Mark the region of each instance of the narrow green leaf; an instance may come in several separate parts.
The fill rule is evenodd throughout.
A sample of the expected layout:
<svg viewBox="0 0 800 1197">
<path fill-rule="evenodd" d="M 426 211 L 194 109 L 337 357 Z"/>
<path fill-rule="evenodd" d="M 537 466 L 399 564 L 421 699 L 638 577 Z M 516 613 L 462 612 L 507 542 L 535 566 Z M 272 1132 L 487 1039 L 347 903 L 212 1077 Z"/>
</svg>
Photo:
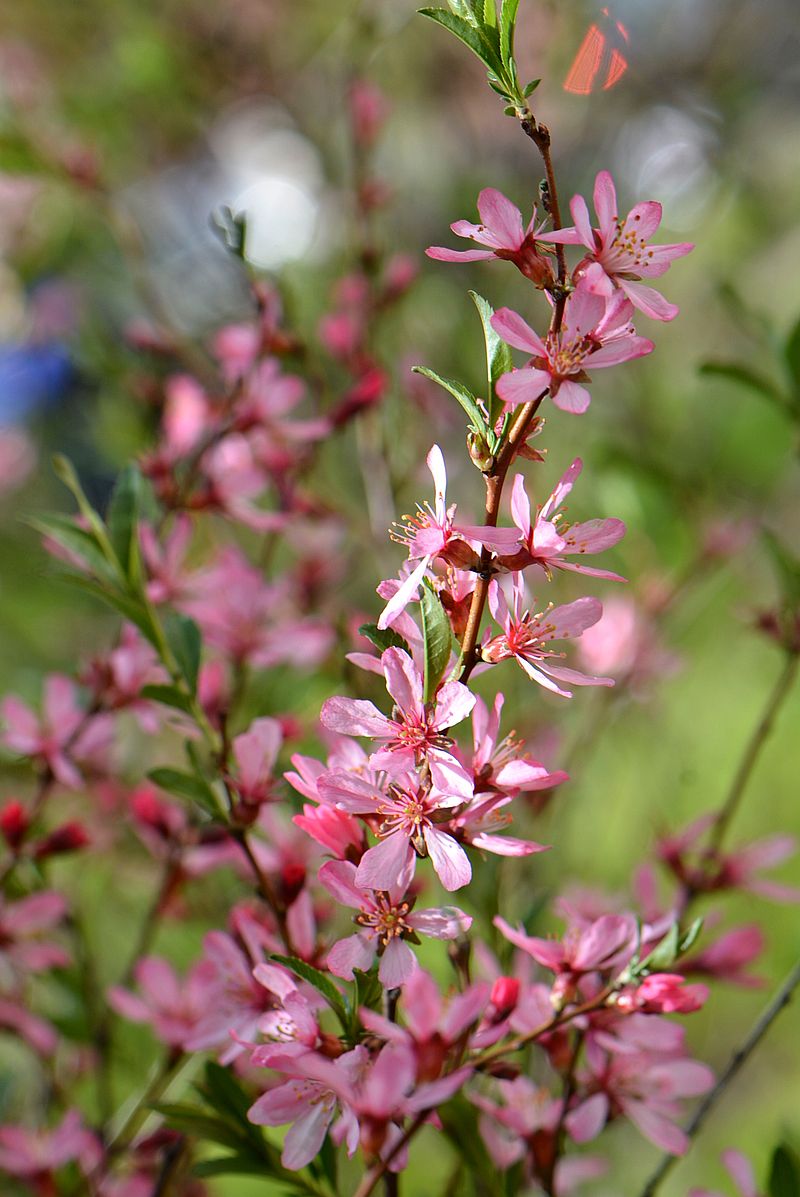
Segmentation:
<svg viewBox="0 0 800 1197">
<path fill-rule="evenodd" d="M 800 389 L 800 319 L 793 326 L 785 343 L 784 350 L 785 359 L 792 380 L 796 389 Z"/>
<path fill-rule="evenodd" d="M 71 516 L 56 513 L 27 518 L 26 522 L 37 531 L 60 545 L 68 551 L 80 557 L 95 574 L 104 581 L 117 582 L 116 573 L 110 565 L 107 557 L 93 534 L 77 525 Z"/>
<path fill-rule="evenodd" d="M 420 14 L 428 17 L 450 31 L 480 59 L 486 67 L 498 74 L 502 74 L 503 66 L 499 52 L 499 39 L 496 50 L 479 29 L 465 19 L 441 8 L 423 8 L 418 10 Z"/>
<path fill-rule="evenodd" d="M 682 956 L 688 952 L 697 940 L 704 924 L 704 919 L 701 917 L 695 919 L 683 934 L 680 939 L 678 947 L 678 955 Z"/>
<path fill-rule="evenodd" d="M 457 381 L 444 378 L 426 367 L 414 366 L 413 371 L 420 374 L 436 383 L 451 394 L 458 402 L 469 418 L 474 429 L 488 439 L 489 430 L 485 413 L 474 396 L 464 385 Z"/>
<path fill-rule="evenodd" d="M 429 581 L 425 578 L 421 591 L 421 613 L 424 653 L 424 703 L 432 702 L 449 662 L 452 649 L 452 630 L 449 620 L 438 596 Z"/>
<path fill-rule="evenodd" d="M 134 597 L 109 588 L 83 575 L 65 571 L 60 571 L 57 576 L 62 580 L 104 602 L 138 628 L 150 643 L 156 646 L 156 640 L 148 613 L 139 601 Z"/>
<path fill-rule="evenodd" d="M 117 558 L 107 534 L 105 526 L 97 511 L 93 508 L 86 497 L 74 467 L 67 457 L 61 454 L 55 454 L 52 460 L 53 468 L 56 475 L 70 491 L 75 499 L 81 513 L 84 517 L 109 563 L 113 566 L 118 566 Z"/>
<path fill-rule="evenodd" d="M 747 387 L 784 406 L 785 400 L 771 380 L 750 367 L 742 364 L 730 362 L 707 361 L 701 364 L 699 371 L 703 375 L 721 377 Z"/>
<path fill-rule="evenodd" d="M 213 1061 L 208 1061 L 205 1066 L 202 1093 L 205 1100 L 219 1113 L 225 1116 L 230 1116 L 236 1121 L 242 1123 L 242 1132 L 252 1138 L 260 1146 L 264 1137 L 254 1124 L 247 1122 L 247 1113 L 252 1104 L 252 1099 L 239 1084 L 230 1069 L 224 1067 Z"/>
<path fill-rule="evenodd" d="M 491 325 L 491 318 L 494 314 L 494 310 L 484 298 L 474 291 L 468 292 L 476 307 L 482 322 L 485 343 L 487 364 L 487 388 L 490 396 L 492 429 L 503 412 L 503 403 L 496 394 L 496 383 L 502 375 L 509 372 L 514 365 L 510 347 L 502 340 Z"/>
<path fill-rule="evenodd" d="M 537 89 L 541 82 L 540 78 L 532 80 L 525 86 L 522 95 L 526 99 Z"/>
<path fill-rule="evenodd" d="M 800 1192 L 800 1161 L 795 1153 L 785 1144 L 780 1144 L 775 1149 L 771 1159 L 768 1186 L 768 1197 L 797 1197 Z"/>
<path fill-rule="evenodd" d="M 391 647 L 396 647 L 410 653 L 408 642 L 398 633 L 391 628 L 379 629 L 376 624 L 365 623 L 358 628 L 358 632 L 367 639 L 382 652 Z"/>
<path fill-rule="evenodd" d="M 211 1114 L 201 1107 L 185 1103 L 154 1103 L 152 1108 L 162 1115 L 170 1127 L 200 1139 L 216 1143 L 237 1150 L 247 1150 L 249 1144 L 237 1128 L 225 1120 Z"/>
<path fill-rule="evenodd" d="M 142 697 L 182 711 L 188 714 L 193 714 L 191 700 L 174 686 L 166 685 L 146 685 L 141 691 Z"/>
<path fill-rule="evenodd" d="M 354 992 L 351 1007 L 351 1016 L 350 1035 L 352 1042 L 358 1039 L 360 1025 L 359 1012 L 363 1007 L 372 1010 L 380 1010 L 383 997 L 383 988 L 375 971 L 365 972 L 355 968 L 354 973 Z"/>
<path fill-rule="evenodd" d="M 504 66 L 508 67 L 513 53 L 513 46 L 516 18 L 520 0 L 502 0 L 500 15 L 500 54 Z"/>
<path fill-rule="evenodd" d="M 496 27 L 498 23 L 495 0 L 483 0 L 483 22 L 484 26 L 492 27 Z"/>
<path fill-rule="evenodd" d="M 220 814 L 220 805 L 216 794 L 209 784 L 198 777 L 170 767 L 159 767 L 149 771 L 147 775 L 155 784 L 168 792 L 185 799 L 195 802 L 202 807 L 216 815 Z"/>
<path fill-rule="evenodd" d="M 164 630 L 167 641 L 180 670 L 192 693 L 196 693 L 202 646 L 202 638 L 198 625 L 190 618 L 180 614 L 172 613 L 164 620 Z"/>
<path fill-rule="evenodd" d="M 191 1170 L 193 1175 L 202 1178 L 210 1178 L 226 1175 L 254 1175 L 267 1176 L 272 1175 L 265 1163 L 264 1159 L 255 1154 L 243 1153 L 239 1153 L 235 1155 L 225 1156 L 199 1161 L 194 1163 Z"/>
<path fill-rule="evenodd" d="M 328 1004 L 335 1012 L 344 1030 L 348 1031 L 350 1016 L 350 1010 L 346 999 L 333 983 L 328 976 L 304 961 L 295 957 L 272 954 L 271 958 L 299 976 L 310 984 L 324 997 Z"/>
<path fill-rule="evenodd" d="M 136 465 L 130 464 L 119 474 L 110 499 L 106 519 L 110 541 L 125 576 L 133 585 L 138 585 L 140 578 L 138 546 L 138 524 L 139 502 L 141 490 L 141 475 Z"/>
</svg>

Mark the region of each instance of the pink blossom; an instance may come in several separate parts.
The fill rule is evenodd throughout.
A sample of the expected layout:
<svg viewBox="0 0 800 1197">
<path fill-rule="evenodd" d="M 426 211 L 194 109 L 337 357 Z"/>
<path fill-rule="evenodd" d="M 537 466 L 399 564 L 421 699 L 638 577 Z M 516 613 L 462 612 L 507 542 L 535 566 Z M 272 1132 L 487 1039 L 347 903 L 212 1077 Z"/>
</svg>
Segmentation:
<svg viewBox="0 0 800 1197">
<path fill-rule="evenodd" d="M 434 702 L 424 704 L 422 677 L 408 654 L 398 648 L 389 648 L 382 653 L 381 660 L 387 689 L 395 704 L 392 718 L 383 715 L 372 702 L 341 697 L 329 698 L 322 707 L 320 719 L 324 727 L 340 734 L 366 737 L 383 743 L 384 747 L 370 757 L 372 767 L 396 770 L 412 768 L 424 759 L 429 759 L 434 782 L 443 790 L 455 787 L 466 797 L 472 794 L 471 782 L 450 751 L 450 739 L 444 735 L 445 731 L 465 718 L 472 709 L 475 699 L 466 686 L 454 681 L 444 683 L 438 690 Z"/>
<path fill-rule="evenodd" d="M 394 886 L 382 891 L 370 891 L 356 884 L 356 867 L 348 861 L 329 861 L 320 868 L 319 880 L 339 903 L 360 911 L 355 921 L 363 928 L 355 936 L 337 942 L 328 954 L 327 966 L 333 974 L 352 981 L 354 967 L 364 972 L 369 969 L 377 954 L 380 958 L 379 979 L 386 988 L 402 987 L 416 968 L 416 959 L 406 940 L 420 934 L 439 939 L 452 939 L 468 929 L 473 920 L 456 907 L 432 908 L 413 913 L 411 902 L 404 899 L 402 887 Z"/>
<path fill-rule="evenodd" d="M 746 924 L 732 929 L 701 950 L 681 961 L 684 972 L 696 975 L 712 977 L 749 988 L 759 987 L 764 980 L 746 971 L 749 965 L 762 954 L 765 944 L 763 932 L 757 924 Z"/>
<path fill-rule="evenodd" d="M 497 693 L 491 712 L 481 698 L 477 697 L 472 713 L 473 739 L 473 753 L 469 766 L 473 776 L 476 795 L 498 793 L 511 797 L 521 792 L 533 792 L 554 787 L 569 779 L 569 775 L 563 771 L 549 772 L 546 766 L 535 760 L 525 751 L 523 741 L 516 739 L 513 732 L 499 740 L 500 719 L 505 700 L 503 693 Z"/>
<path fill-rule="evenodd" d="M 186 556 L 192 539 L 193 529 L 190 516 L 181 512 L 176 517 L 168 533 L 160 539 L 152 527 L 147 524 L 140 525 L 140 537 L 142 554 L 149 578 L 146 588 L 148 600 L 157 605 L 182 601 L 188 594 L 188 577 L 185 571 Z"/>
<path fill-rule="evenodd" d="M 645 978 L 632 992 L 619 995 L 617 1005 L 622 1009 L 638 1010 L 644 1013 L 690 1013 L 698 1010 L 706 1003 L 709 993 L 707 986 L 699 984 L 687 985 L 684 977 L 676 974 L 654 973 Z"/>
<path fill-rule="evenodd" d="M 585 412 L 591 402 L 589 392 L 580 383 L 587 381 L 586 369 L 608 367 L 649 354 L 655 348 L 652 342 L 636 335 L 630 320 L 632 305 L 619 293 L 608 302 L 581 285 L 571 294 L 565 306 L 563 323 L 559 332 L 548 332 L 545 341 L 515 312 L 507 308 L 499 309 L 491 319 L 494 329 L 507 343 L 532 355 L 530 364 L 502 376 L 497 383 L 497 392 L 509 409 L 538 398 L 547 390 L 558 408 L 577 414 Z"/>
<path fill-rule="evenodd" d="M 694 247 L 691 243 L 651 246 L 650 241 L 661 223 L 662 207 L 657 201 L 638 203 L 622 221 L 618 214 L 616 191 L 610 173 L 602 170 L 595 179 L 594 202 L 600 228 L 592 229 L 587 205 L 582 196 L 574 196 L 570 205 L 574 226 L 549 234 L 548 240 L 565 244 L 583 244 L 589 251 L 573 274 L 594 293 L 610 297 L 618 287 L 633 305 L 652 318 L 668 321 L 677 315 L 679 309 L 666 301 L 658 291 L 641 283 L 640 279 L 659 277 L 665 273 L 672 261 L 689 253 Z"/>
<path fill-rule="evenodd" d="M 487 1002 L 490 987 L 485 983 L 472 985 L 462 992 L 454 995 L 445 1004 L 435 979 L 427 972 L 417 967 L 408 979 L 403 989 L 401 1004 L 405 1025 L 401 1026 L 369 1009 L 361 1010 L 361 1021 L 366 1028 L 387 1042 L 405 1045 L 413 1054 L 416 1064 L 416 1080 L 420 1082 L 436 1080 L 442 1073 L 449 1051 L 478 1020 Z"/>
<path fill-rule="evenodd" d="M 69 788 L 78 789 L 82 786 L 81 776 L 68 751 L 74 744 L 75 737 L 85 718 L 85 713 L 78 704 L 75 686 L 69 678 L 58 674 L 51 674 L 45 679 L 43 694 L 43 712 L 40 719 L 25 703 L 13 696 L 4 697 L 0 709 L 6 727 L 2 735 L 3 744 L 14 751 L 41 761 L 59 782 Z"/>
<path fill-rule="evenodd" d="M 69 964 L 69 956 L 60 945 L 45 938 L 43 934 L 55 929 L 67 913 L 67 904 L 65 899 L 58 891 L 44 890 L 13 902 L 0 903 L 0 972 L 9 967 L 24 974 L 44 971 L 54 967 L 63 967 Z"/>
<path fill-rule="evenodd" d="M 416 773 L 399 773 L 386 788 L 377 788 L 371 783 L 344 772 L 333 772 L 320 778 L 319 787 L 323 801 L 334 804 L 353 814 L 369 815 L 381 820 L 377 828 L 380 843 L 365 852 L 358 867 L 357 884 L 369 888 L 384 888 L 407 885 L 413 875 L 416 855 L 429 856 L 439 879 L 448 891 L 467 885 L 471 878 L 471 866 L 464 850 L 440 825 L 443 812 L 463 804 L 463 796 L 421 786 Z"/>
<path fill-rule="evenodd" d="M 108 1002 L 119 1015 L 134 1022 L 149 1024 L 157 1038 L 167 1046 L 183 1049 L 195 1034 L 200 1023 L 207 1015 L 208 1003 L 214 993 L 217 971 L 212 960 L 202 959 L 193 966 L 182 984 L 172 967 L 166 960 L 156 957 L 145 957 L 138 961 L 134 969 L 133 978 L 139 990 L 139 996 L 118 985 L 108 990 Z"/>
<path fill-rule="evenodd" d="M 46 1178 L 55 1170 L 72 1161 L 78 1162 L 84 1174 L 88 1174 L 99 1164 L 102 1154 L 100 1144 L 94 1135 L 83 1126 L 80 1113 L 75 1108 L 67 1111 L 59 1126 L 50 1131 L 32 1131 L 20 1126 L 7 1125 L 0 1127 L 0 1168 L 9 1175 L 34 1181 Z"/>
<path fill-rule="evenodd" d="M 484 639 L 481 651 L 483 660 L 494 663 L 514 658 L 527 675 L 545 688 L 564 697 L 572 697 L 571 691 L 562 688 L 558 683 L 565 682 L 574 685 L 614 685 L 613 679 L 586 675 L 556 663 L 565 655 L 546 648 L 552 641 L 579 636 L 601 618 L 602 606 L 596 598 L 584 597 L 565 605 L 549 608 L 544 612 L 533 615 L 524 608 L 525 592 L 521 573 L 512 578 L 512 606 L 510 610 L 503 592 L 494 579 L 489 588 L 489 604 L 492 615 L 502 629 L 502 634 Z"/>
<path fill-rule="evenodd" d="M 210 428 L 213 418 L 209 400 L 200 384 L 189 375 L 175 375 L 167 380 L 162 425 L 162 437 L 159 451 L 165 455 L 167 461 L 171 463 L 193 451 L 203 434 Z"/>
<path fill-rule="evenodd" d="M 289 1079 L 264 1093 L 248 1111 L 248 1119 L 256 1125 L 277 1126 L 293 1123 L 284 1141 L 281 1159 L 285 1168 L 298 1171 L 317 1157 L 338 1109 L 343 1113 L 339 1128 L 347 1146 L 348 1155 L 352 1156 L 358 1144 L 358 1124 L 350 1111 L 340 1109 L 338 1093 L 340 1086 L 330 1087 L 324 1082 L 305 1075 L 304 1063 L 308 1056 L 294 1059 L 270 1057 L 283 1064 L 282 1072 L 289 1073 Z M 342 1074 L 344 1084 L 354 1084 L 359 1074 L 366 1069 L 369 1057 L 366 1048 L 360 1045 L 331 1062 L 331 1068 Z M 260 1057 L 257 1049 L 253 1061 L 258 1063 Z"/>
<path fill-rule="evenodd" d="M 514 567 L 520 570 L 532 564 L 540 567 L 551 578 L 553 569 L 560 569 L 614 581 L 625 581 L 618 574 L 564 559 L 569 554 L 595 554 L 615 545 L 625 535 L 625 524 L 619 519 L 597 519 L 571 525 L 564 522 L 560 507 L 572 488 L 582 469 L 582 461 L 578 457 L 565 473 L 532 522 L 530 505 L 523 475 L 517 475 L 514 480 L 511 502 L 512 517 L 520 533 L 517 545 L 518 557 L 514 559 Z"/>
<path fill-rule="evenodd" d="M 521 213 L 506 196 L 492 188 L 480 191 L 477 204 L 481 222 L 477 226 L 461 219 L 450 226 L 456 235 L 470 239 L 488 248 L 474 250 L 458 251 L 442 247 L 431 247 L 426 250 L 427 255 L 434 259 L 447 262 L 469 262 L 497 258 L 513 262 L 522 273 L 540 288 L 550 286 L 554 279 L 552 267 L 537 245 L 537 241 L 553 240 L 552 234 L 541 236 L 545 221 L 537 227 L 535 206 L 529 224 L 524 229 Z"/>
<path fill-rule="evenodd" d="M 35 1015 L 27 1008 L 27 1004 L 7 997 L 0 997 L 0 1027 L 10 1030 L 40 1055 L 44 1057 L 51 1056 L 55 1051 L 59 1041 L 59 1036 L 55 1027 L 49 1022 Z"/>
<path fill-rule="evenodd" d="M 384 629 L 391 624 L 416 595 L 423 578 L 433 560 L 451 550 L 454 542 L 464 540 L 492 546 L 504 543 L 508 535 L 489 527 L 457 526 L 454 522 L 456 509 L 454 504 L 448 507 L 446 499 L 446 469 L 443 455 L 438 445 L 433 445 L 426 459 L 435 487 L 434 507 L 427 504 L 418 507 L 417 515 L 405 517 L 407 527 L 399 527 L 392 537 L 408 548 L 410 560 L 419 560 L 419 564 L 407 575 L 390 599 L 379 618 L 377 627 Z"/>
<path fill-rule="evenodd" d="M 580 1076 L 580 1085 L 597 1091 L 573 1115 L 578 1141 L 585 1141 L 600 1132 L 608 1118 L 619 1114 L 627 1117 L 644 1136 L 665 1152 L 681 1156 L 688 1147 L 688 1139 L 676 1122 L 680 1114 L 679 1099 L 701 1095 L 713 1087 L 714 1077 L 710 1069 L 696 1061 L 685 1058 L 666 1059 L 646 1053 L 608 1054 L 590 1041 L 586 1044 L 587 1073 Z"/>
<path fill-rule="evenodd" d="M 559 1122 L 561 1103 L 552 1097 L 549 1091 L 534 1084 L 528 1077 L 520 1076 L 512 1080 L 498 1080 L 495 1087 L 502 1100 L 501 1104 L 482 1094 L 470 1094 L 470 1101 L 482 1111 L 479 1122 L 481 1136 L 494 1163 L 503 1170 L 525 1157 L 528 1151 L 530 1138 L 538 1131 L 548 1135 L 554 1134 Z"/>
<path fill-rule="evenodd" d="M 237 768 L 236 778 L 231 779 L 231 786 L 246 805 L 257 806 L 274 798 L 276 780 L 272 774 L 283 739 L 282 729 L 278 720 L 267 716 L 253 721 L 248 730 L 233 739 L 232 752 Z"/>
<path fill-rule="evenodd" d="M 736 1186 L 739 1197 L 759 1197 L 758 1191 L 752 1167 L 748 1159 L 741 1153 L 734 1149 L 729 1149 L 722 1153 L 722 1161 L 729 1175 Z M 688 1197 L 723 1197 L 717 1191 L 713 1191 L 703 1188 L 692 1188 Z"/>
</svg>

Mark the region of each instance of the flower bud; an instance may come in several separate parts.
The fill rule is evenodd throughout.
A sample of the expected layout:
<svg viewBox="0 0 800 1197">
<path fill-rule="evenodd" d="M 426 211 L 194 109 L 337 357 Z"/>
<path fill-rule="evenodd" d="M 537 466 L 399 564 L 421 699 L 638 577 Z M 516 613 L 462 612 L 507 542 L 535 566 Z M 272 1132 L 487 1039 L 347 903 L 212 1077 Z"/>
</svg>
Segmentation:
<svg viewBox="0 0 800 1197">
<path fill-rule="evenodd" d="M 7 802 L 0 812 L 0 831 L 11 849 L 16 852 L 24 840 L 30 825 L 30 814 L 18 800 L 12 800 Z"/>
</svg>

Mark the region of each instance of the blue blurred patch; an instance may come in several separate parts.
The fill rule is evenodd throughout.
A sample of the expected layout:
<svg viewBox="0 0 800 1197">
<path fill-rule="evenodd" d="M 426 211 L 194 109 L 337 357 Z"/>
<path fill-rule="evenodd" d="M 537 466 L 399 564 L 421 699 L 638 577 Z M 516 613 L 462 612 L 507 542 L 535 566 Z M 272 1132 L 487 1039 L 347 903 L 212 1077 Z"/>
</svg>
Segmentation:
<svg viewBox="0 0 800 1197">
<path fill-rule="evenodd" d="M 75 379 L 75 370 L 67 349 L 57 341 L 37 344 L 0 346 L 0 426 L 23 422 L 38 412 L 53 407 L 69 392 Z"/>
</svg>

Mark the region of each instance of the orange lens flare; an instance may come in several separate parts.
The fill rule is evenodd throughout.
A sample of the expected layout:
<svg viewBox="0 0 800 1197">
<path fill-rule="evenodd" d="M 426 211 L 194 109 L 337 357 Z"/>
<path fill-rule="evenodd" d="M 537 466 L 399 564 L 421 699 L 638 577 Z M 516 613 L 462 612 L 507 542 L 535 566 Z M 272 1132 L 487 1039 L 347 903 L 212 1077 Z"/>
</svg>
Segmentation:
<svg viewBox="0 0 800 1197">
<path fill-rule="evenodd" d="M 623 51 L 629 41 L 629 35 L 625 26 L 610 15 L 608 8 L 603 8 L 598 19 L 590 25 L 579 47 L 563 85 L 565 91 L 578 95 L 588 95 L 597 90 L 609 90 L 618 83 L 627 70 L 628 61 Z"/>
</svg>

